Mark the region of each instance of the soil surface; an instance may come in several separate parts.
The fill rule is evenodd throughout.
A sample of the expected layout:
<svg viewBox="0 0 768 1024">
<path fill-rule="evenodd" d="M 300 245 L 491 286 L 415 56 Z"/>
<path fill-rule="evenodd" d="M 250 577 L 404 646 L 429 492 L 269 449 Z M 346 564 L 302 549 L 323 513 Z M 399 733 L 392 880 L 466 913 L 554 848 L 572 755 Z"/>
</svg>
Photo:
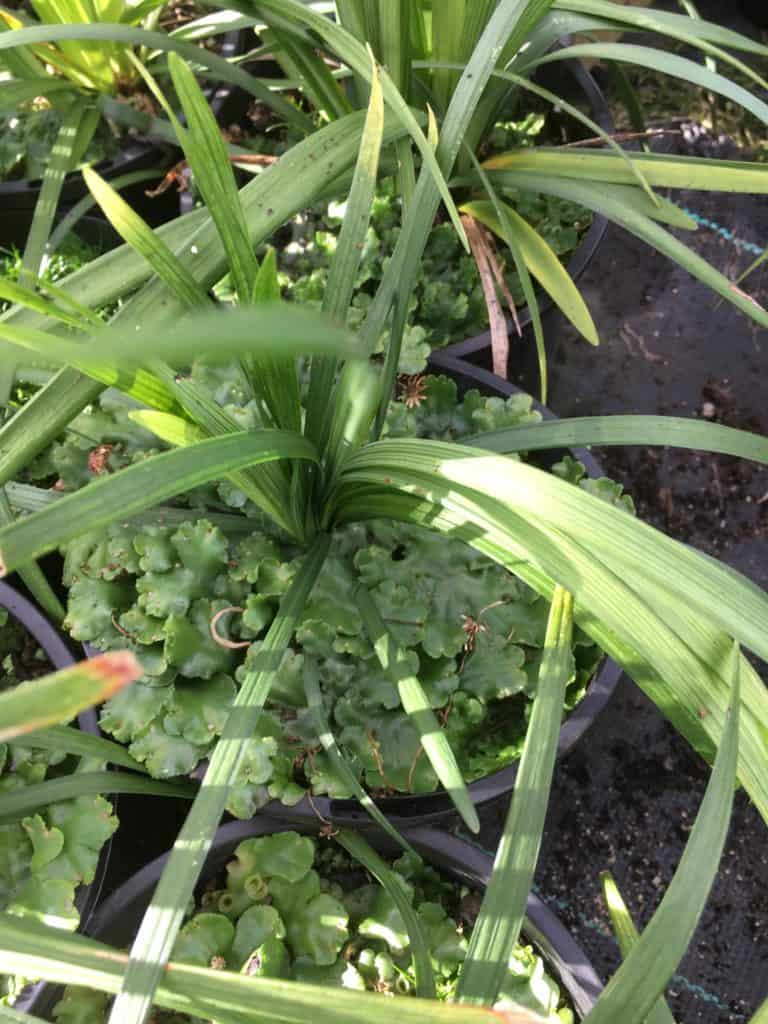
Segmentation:
<svg viewBox="0 0 768 1024">
<path fill-rule="evenodd" d="M 559 416 L 634 413 L 691 416 L 768 435 L 768 333 L 639 240 L 612 226 L 580 284 L 603 340 L 599 350 L 587 346 L 556 311 L 545 318 L 551 377 L 549 404 Z M 647 922 L 670 880 L 699 807 L 709 770 L 635 686 L 624 677 L 611 703 L 573 754 L 558 765 L 537 881 L 540 892 L 580 941 L 605 979 L 620 963 L 600 893 L 599 872 L 611 870 L 640 927 Z M 680 1024 L 720 1024 L 748 1020 L 768 994 L 768 832 L 744 793 L 737 793 L 729 838 L 718 878 L 699 929 L 668 993 L 671 1009 Z M 746 462 L 694 451 L 638 448 L 595 450 L 607 473 L 621 481 L 636 500 L 639 516 L 671 535 L 725 561 L 768 590 L 768 469 Z M 768 199 L 682 192 L 672 196 L 678 204 L 730 233 L 730 239 L 709 226 L 677 236 L 732 280 L 756 257 L 733 239 L 763 247 L 768 239 Z M 684 126 L 682 134 L 664 140 L 667 151 L 739 159 L 733 143 Z M 539 388 L 533 361 L 523 348 L 510 377 L 535 393 Z M 741 286 L 764 306 L 768 306 L 768 261 Z M 482 839 L 489 849 L 494 847 L 505 809 L 487 811 Z"/>
</svg>

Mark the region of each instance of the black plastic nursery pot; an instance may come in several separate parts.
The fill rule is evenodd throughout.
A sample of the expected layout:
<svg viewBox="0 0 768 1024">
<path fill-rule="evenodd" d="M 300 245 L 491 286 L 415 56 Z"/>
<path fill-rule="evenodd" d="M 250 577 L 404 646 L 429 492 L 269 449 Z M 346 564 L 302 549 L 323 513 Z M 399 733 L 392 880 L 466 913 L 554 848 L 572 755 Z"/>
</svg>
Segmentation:
<svg viewBox="0 0 768 1024">
<path fill-rule="evenodd" d="M 310 829 L 321 821 L 366 831 L 378 828 L 356 800 L 307 794 L 292 807 L 272 799 L 260 813 Z M 621 667 L 605 655 L 592 678 L 582 699 L 561 725 L 556 756 L 561 759 L 572 750 L 594 722 L 614 693 L 622 673 Z M 439 825 L 448 827 L 458 820 L 453 802 L 447 791 L 439 789 L 429 793 L 395 795 L 375 798 L 376 806 L 402 828 Z M 456 382 L 460 397 L 473 387 L 484 393 L 504 398 L 523 393 L 518 387 L 482 369 L 452 358 L 443 350 L 431 355 L 429 368 L 432 372 L 447 374 Z M 501 770 L 468 784 L 469 797 L 477 808 L 509 795 L 514 788 L 519 763 L 512 762 Z M 535 463 L 547 469 L 568 454 L 582 462 L 589 477 L 598 478 L 604 475 L 601 465 L 590 452 L 581 447 L 538 453 Z M 558 418 L 548 409 L 532 398 L 532 406 L 545 420 Z M 191 776 L 199 781 L 203 777 L 207 764 L 204 759 Z M 88 658 L 101 652 L 89 644 L 83 644 L 83 651 Z"/>
<path fill-rule="evenodd" d="M 121 189 L 121 194 L 131 207 L 153 226 L 161 225 L 178 215 L 178 202 L 174 187 L 156 196 L 148 196 L 146 192 L 158 184 L 162 176 L 180 155 L 178 148 L 168 143 L 147 138 L 128 137 L 122 150 L 116 157 L 97 165 L 96 171 L 109 182 L 128 173 L 143 171 L 158 170 L 158 181 L 141 181 Z M 28 235 L 42 182 L 24 179 L 16 181 L 0 182 L 0 246 L 23 246 Z M 59 202 L 61 214 L 88 193 L 79 170 L 66 175 Z M 249 34 L 243 29 L 224 34 L 218 52 L 226 60 L 246 51 Z M 207 84 L 203 82 L 204 91 L 215 114 L 220 115 L 233 88 L 226 83 L 214 81 Z"/>
<path fill-rule="evenodd" d="M 568 92 L 570 100 L 576 103 L 586 101 L 589 115 L 604 131 L 612 132 L 615 126 L 609 106 L 597 82 L 579 60 L 568 60 L 541 68 L 543 83 L 554 92 Z M 582 275 L 592 261 L 608 227 L 608 220 L 600 214 L 595 214 L 589 227 L 578 243 L 567 264 L 568 275 L 575 281 Z M 490 360 L 491 334 L 489 330 L 470 338 L 448 345 L 441 351 L 454 358 L 463 358 L 481 353 Z M 520 328 L 522 331 L 531 324 L 530 309 L 526 306 L 517 311 Z M 539 310 L 541 314 L 553 307 L 553 301 L 546 292 L 539 291 Z M 508 317 L 508 328 L 512 337 L 516 332 L 516 325 Z"/>
<path fill-rule="evenodd" d="M 603 987 L 602 982 L 583 951 L 555 916 L 533 893 L 528 899 L 524 938 L 535 946 L 564 990 L 578 1018 L 583 1019 L 593 1006 Z M 118 948 L 130 946 L 167 860 L 167 853 L 148 864 L 125 882 L 100 906 L 86 930 L 87 936 Z M 428 828 L 418 828 L 407 832 L 407 838 L 421 856 L 452 880 L 482 890 L 489 880 L 493 864 L 493 856 L 479 847 L 451 834 Z M 290 823 L 260 815 L 249 822 L 231 822 L 219 829 L 201 872 L 200 886 L 219 875 L 231 859 L 238 844 L 248 838 L 289 831 L 318 835 L 320 822 Z M 60 986 L 46 985 L 38 990 L 31 1012 L 44 1017 L 51 1013 L 61 994 Z M 383 855 L 398 855 L 401 851 L 390 838 L 379 834 L 367 838 Z"/>
<path fill-rule="evenodd" d="M 42 182 L 23 179 L 0 182 L 0 247 L 23 247 L 29 233 Z M 127 173 L 157 169 L 159 180 L 172 161 L 174 149 L 166 144 L 129 138 L 124 149 L 113 159 L 97 165 L 95 170 L 109 182 Z M 175 216 L 178 206 L 163 195 L 153 199 L 144 194 L 153 184 L 151 179 L 121 189 L 122 197 L 153 226 L 161 224 Z M 88 193 L 80 171 L 73 171 L 66 176 L 60 198 L 60 213 L 64 212 Z"/>
<path fill-rule="evenodd" d="M 30 601 L 7 583 L 0 581 L 0 605 L 33 637 L 55 669 L 63 669 L 75 663 L 75 658 L 59 633 Z M 108 868 L 111 849 L 111 838 L 102 847 L 93 882 L 79 887 L 75 895 L 75 906 L 79 913 L 81 926 L 87 925 L 98 903 Z M 45 987 L 43 982 L 27 986 L 14 1005 L 14 1009 L 30 1013 Z M 79 730 L 96 736 L 100 735 L 96 711 L 91 708 L 77 716 Z"/>
<path fill-rule="evenodd" d="M 605 656 L 593 677 L 583 698 L 567 717 L 560 730 L 557 753 L 559 759 L 571 751 L 599 715 L 614 692 L 622 673 L 621 667 Z M 306 796 L 292 808 L 274 800 L 266 806 L 265 813 L 294 822 L 316 822 L 320 818 L 339 826 L 366 830 L 375 827 L 366 811 L 354 799 L 335 799 L 324 796 Z M 376 798 L 375 802 L 384 814 L 404 827 L 416 822 L 420 825 L 449 824 L 457 814 L 448 791 L 440 789 L 430 793 L 396 795 Z M 484 393 L 504 398 L 522 393 L 519 388 L 486 371 L 450 357 L 444 349 L 431 355 L 429 369 L 436 373 L 445 373 L 456 381 L 460 396 L 474 387 Z M 518 768 L 517 761 L 496 772 L 468 784 L 469 795 L 476 808 L 507 795 L 513 790 Z M 599 463 L 589 451 L 580 448 L 556 450 L 540 454 L 535 463 L 547 468 L 569 453 L 584 464 L 588 476 L 595 478 L 605 475 Z M 533 407 L 546 419 L 557 418 L 550 410 L 533 400 Z"/>
</svg>

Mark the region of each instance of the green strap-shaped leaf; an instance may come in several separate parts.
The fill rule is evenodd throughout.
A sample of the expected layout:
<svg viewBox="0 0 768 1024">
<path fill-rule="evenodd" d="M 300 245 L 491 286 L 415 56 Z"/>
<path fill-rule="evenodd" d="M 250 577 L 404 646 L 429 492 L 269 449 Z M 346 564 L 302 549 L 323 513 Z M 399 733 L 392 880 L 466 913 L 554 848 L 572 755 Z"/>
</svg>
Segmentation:
<svg viewBox="0 0 768 1024">
<path fill-rule="evenodd" d="M 175 447 L 182 447 L 202 441 L 209 435 L 199 427 L 182 417 L 154 410 L 135 410 L 128 413 L 129 419 L 153 433 L 164 442 Z"/>
<path fill-rule="evenodd" d="M 204 437 L 222 437 L 238 431 L 240 426 L 231 414 L 223 408 L 196 382 L 178 375 L 166 364 L 154 364 L 155 373 L 165 384 Z M 234 484 L 278 523 L 290 534 L 301 538 L 301 532 L 297 532 L 290 515 L 287 478 L 282 466 L 266 464 L 258 470 L 248 469 L 228 475 Z M 185 435 L 176 423 L 175 432 L 181 442 Z M 164 427 L 170 427 L 170 420 L 164 420 Z"/>
<path fill-rule="evenodd" d="M 564 266 L 540 234 L 508 204 L 503 204 L 506 214 L 515 229 L 515 236 L 529 270 L 586 340 L 595 345 L 600 343 L 594 323 L 584 300 Z M 485 201 L 477 201 L 465 204 L 460 208 L 478 219 L 503 239 L 505 235 L 504 229 L 495 214 L 492 203 Z"/>
<path fill-rule="evenodd" d="M 269 30 L 261 34 L 260 38 L 265 44 L 274 46 L 276 58 L 282 67 L 287 78 L 301 83 L 301 89 L 303 94 L 315 110 L 331 120 L 344 116 L 352 111 L 352 107 L 339 82 L 335 78 L 321 55 L 311 43 L 295 39 L 290 33 L 284 32 L 274 26 Z"/>
<path fill-rule="evenodd" d="M 33 598 L 49 618 L 55 623 L 59 624 L 63 622 L 66 612 L 58 596 L 53 589 L 48 578 L 36 562 L 19 567 L 18 571 L 21 578 Z M 4 489 L 0 489 L 0 524 L 6 525 L 14 521 L 14 515 Z"/>
<path fill-rule="evenodd" d="M 20 283 L 26 287 L 30 280 L 39 275 L 46 247 L 57 209 L 66 174 L 72 169 L 78 144 L 79 127 L 86 117 L 87 99 L 78 97 L 64 113 L 59 130 L 43 175 L 43 180 L 23 254 Z M 0 50 L 5 40 L 27 30 L 21 29 L 8 34 L 0 33 Z"/>
<path fill-rule="evenodd" d="M 461 58 L 467 53 L 464 43 L 464 24 L 467 5 L 467 0 L 454 0 L 453 3 L 438 4 L 432 11 L 432 52 L 436 63 L 461 62 Z M 432 89 L 438 111 L 445 112 L 448 108 L 453 91 L 458 81 L 459 75 L 456 70 L 436 69 L 432 72 Z"/>
<path fill-rule="evenodd" d="M 67 326 L 82 330 L 89 326 L 95 326 L 92 318 L 89 324 L 83 324 L 83 315 L 79 311 L 73 312 L 63 309 L 37 292 L 18 284 L 4 277 L 0 282 L 0 298 L 36 311 L 42 315 L 66 324 Z M 44 287 L 44 283 L 38 278 L 35 283 Z M 56 288 L 57 293 L 62 297 L 66 294 Z M 51 290 L 52 296 L 55 291 Z"/>
<path fill-rule="evenodd" d="M 43 289 L 63 303 L 70 306 L 70 310 L 65 309 L 31 289 L 18 284 L 4 277 L 0 282 L 0 298 L 24 306 L 80 331 L 99 326 L 101 322 L 93 311 L 72 302 L 67 293 L 44 282 L 38 278 L 33 281 L 36 286 Z"/>
<path fill-rule="evenodd" d="M 147 260 L 153 270 L 188 307 L 207 305 L 210 301 L 206 292 L 160 237 L 106 181 L 93 169 L 85 167 L 83 174 L 88 189 L 109 221 L 121 237 Z"/>
<path fill-rule="evenodd" d="M 384 127 L 384 108 L 379 69 L 371 57 L 372 67 L 370 97 L 351 189 L 334 256 L 330 267 L 327 286 L 323 299 L 323 310 L 336 321 L 344 323 L 352 298 L 358 269 L 362 259 L 362 248 L 370 221 L 371 209 L 375 193 Z"/>
<path fill-rule="evenodd" d="M 693 252 L 651 219 L 652 215 L 659 219 L 659 210 L 652 214 L 647 198 L 629 186 L 599 184 L 507 170 L 488 175 L 501 187 L 518 188 L 526 191 L 555 195 L 581 204 L 606 216 L 675 261 L 686 270 L 763 326 L 768 326 L 768 313 L 755 301 L 735 287 L 728 279 L 697 254 Z M 667 213 L 671 204 L 666 204 Z"/>
<path fill-rule="evenodd" d="M 18 820 L 54 803 L 94 794 L 131 794 L 192 799 L 197 791 L 194 785 L 187 783 L 175 783 L 153 780 L 145 776 L 113 771 L 96 771 L 92 772 L 77 772 L 31 785 L 14 789 L 0 794 L 0 824 Z"/>
<path fill-rule="evenodd" d="M 56 251 L 68 235 L 75 230 L 78 223 L 96 204 L 95 199 L 88 193 L 71 206 L 59 220 L 50 236 L 49 244 L 52 251 Z M 110 185 L 114 190 L 118 191 L 131 185 L 151 181 L 157 181 L 162 178 L 164 171 L 162 167 L 151 169 L 133 171 L 110 179 Z M 52 296 L 54 293 L 48 285 L 47 289 Z"/>
<path fill-rule="evenodd" d="M 625 904 L 617 885 L 609 872 L 602 872 L 601 877 L 604 897 L 621 953 L 624 960 L 639 941 L 639 934 L 629 911 Z M 646 1018 L 646 1024 L 675 1024 L 674 1018 L 663 995 L 655 1004 Z"/>
<path fill-rule="evenodd" d="M 10 481 L 5 487 L 5 491 L 12 508 L 24 512 L 35 512 L 60 500 L 65 496 L 64 493 Z M 161 505 L 130 516 L 127 521 L 140 525 L 165 525 L 176 528 L 189 519 L 189 510 L 182 507 L 174 507 Z M 232 513 L 207 512 L 206 518 L 228 535 L 238 536 L 252 532 L 248 517 Z"/>
<path fill-rule="evenodd" d="M 585 1019 L 590 1024 L 611 1024 L 619 1020 L 628 1024 L 642 1024 L 663 992 L 682 958 L 693 935 L 715 877 L 727 835 L 733 801 L 739 742 L 739 716 L 740 700 L 738 647 L 734 643 L 730 667 L 732 675 L 732 702 L 718 755 L 695 823 L 675 873 L 660 904 L 640 938 L 599 997 L 595 1006 Z"/>
<path fill-rule="evenodd" d="M 284 458 L 317 459 L 314 447 L 301 436 L 278 430 L 259 430 L 240 432 L 205 440 L 189 446 L 160 454 L 124 469 L 111 477 L 103 477 L 47 507 L 0 530 L 0 560 L 4 574 L 92 529 L 121 520 L 192 488 L 253 465 Z"/>
<path fill-rule="evenodd" d="M 156 1005 L 193 1017 L 215 1020 L 224 1024 L 272 1024 L 275 1020 L 290 1024 L 368 1024 L 391 1024 L 393 1001 L 375 993 L 334 987 L 331 1000 L 328 989 L 311 984 L 252 976 L 176 963 L 165 972 L 156 994 Z M 125 953 L 85 937 L 45 926 L 31 919 L 4 914 L 0 916 L 0 970 L 67 984 L 82 985 L 111 993 L 118 991 L 128 958 Z M 495 1011 L 412 997 L 397 1000 L 397 1020 L 403 1024 L 499 1024 L 499 1015 Z M 545 1024 L 544 1019 L 532 1011 L 519 1007 L 504 1011 L 506 1024 Z"/>
<path fill-rule="evenodd" d="M 372 76 L 370 57 L 364 46 L 331 19 L 324 17 L 296 0 L 253 0 L 253 6 L 270 25 L 276 17 L 280 22 L 289 20 L 312 29 L 352 70 L 370 83 Z M 462 225 L 444 175 L 445 170 L 423 133 L 410 108 L 386 72 L 382 70 L 381 81 L 384 99 L 395 115 L 400 119 L 420 151 L 427 173 L 437 190 L 444 203 L 463 245 L 467 248 L 467 242 Z M 516 0 L 515 7 L 525 1 Z"/>
<path fill-rule="evenodd" d="M 375 192 L 384 126 L 384 107 L 378 71 L 374 64 L 367 115 L 347 206 L 323 299 L 323 310 L 339 323 L 345 323 L 363 253 Z M 306 434 L 321 445 L 330 415 L 328 397 L 332 390 L 338 365 L 337 360 L 327 358 L 312 360 L 306 418 Z"/>
<path fill-rule="evenodd" d="M 51 358 L 74 366 L 94 376 L 109 377 L 106 383 L 120 385 L 137 368 L 146 367 L 161 360 L 173 366 L 190 365 L 203 350 L 212 361 L 223 362 L 242 353 L 279 355 L 284 357 L 316 353 L 336 353 L 346 356 L 355 354 L 354 342 L 349 334 L 310 311 L 294 305 L 289 307 L 274 304 L 252 308 L 236 309 L 225 313 L 220 310 L 201 312 L 161 331 L 154 327 L 140 332 L 118 323 L 81 341 L 71 342 L 35 329 L 0 321 L 0 338 L 33 351 L 44 352 L 46 344 Z M 156 378 L 152 378 L 159 395 L 167 392 Z M 150 375 L 143 371 L 146 387 Z"/>
<path fill-rule="evenodd" d="M 255 729 L 273 680 L 305 607 L 306 601 L 325 560 L 330 543 L 329 535 L 319 535 L 282 600 L 277 614 L 264 639 L 255 670 L 251 670 L 243 681 L 219 739 L 213 750 L 200 790 L 180 831 L 131 948 L 130 960 L 110 1015 L 110 1024 L 141 1024 L 149 1012 L 201 870 L 227 802 L 229 792 L 236 778 L 247 744 Z"/>
<path fill-rule="evenodd" d="M 621 61 L 652 69 L 693 84 L 729 99 L 751 113 L 764 124 L 768 124 L 768 105 L 741 86 L 691 60 L 655 48 L 624 43 L 585 43 L 565 47 L 557 52 L 539 58 L 524 66 L 523 70 L 528 71 L 545 64 L 564 59 L 576 59 L 590 58 Z M 764 89 L 767 84 L 750 69 L 746 72 Z M 741 70 L 747 69 L 747 65 L 741 64 Z"/>
<path fill-rule="evenodd" d="M 755 1015 L 750 1019 L 750 1024 L 768 1024 L 768 998 L 766 1001 L 762 1003 Z"/>
<path fill-rule="evenodd" d="M 15 413 L 0 429 L 0 484 L 6 483 L 9 479 L 22 471 L 36 455 L 58 436 L 70 421 L 103 390 L 103 385 L 79 374 L 76 370 L 65 368 L 57 373 L 45 387 L 38 392 Z"/>
<path fill-rule="evenodd" d="M 21 104 L 41 96 L 49 97 L 59 94 L 76 92 L 71 82 L 48 75 L 40 76 L 17 81 L 11 80 L 4 81 L 0 93 L 0 112 L 16 112 Z"/>
<path fill-rule="evenodd" d="M 349 455 L 366 442 L 381 398 L 381 386 L 379 378 L 371 363 L 364 361 L 350 361 L 344 367 L 334 397 L 325 452 L 326 462 L 326 479 L 331 483 Z"/>
<path fill-rule="evenodd" d="M 257 356 L 246 353 L 240 360 L 245 377 L 266 414 L 264 420 L 276 426 L 302 432 L 302 405 L 295 359 Z M 281 303 L 281 294 L 276 253 L 270 246 L 255 276 L 252 294 L 248 300 L 254 305 Z"/>
<path fill-rule="evenodd" d="M 624 150 L 602 126 L 561 96 L 550 91 L 522 76 L 502 70 L 494 70 L 492 78 L 508 82 L 545 100 L 554 107 L 562 110 L 571 115 L 574 119 L 587 127 L 623 162 L 631 180 L 641 187 L 654 205 L 660 206 L 660 202 L 653 192 L 640 166 L 634 162 L 631 155 Z M 425 66 L 436 66 L 428 61 Z"/>
<path fill-rule="evenodd" d="M 190 40 L 210 38 L 245 28 L 252 28 L 258 23 L 255 19 L 237 15 L 231 11 L 215 11 L 194 19 L 173 29 L 169 34 L 175 38 Z M 146 0 L 154 6 L 162 6 L 160 0 Z M 129 9 L 128 16 L 132 14 Z"/>
<path fill-rule="evenodd" d="M 523 43 L 532 23 L 542 17 L 553 0 L 500 0 L 475 48 L 457 85 L 443 123 L 437 154 L 444 172 L 450 174 L 502 48 L 506 45 L 516 48 Z M 400 311 L 407 309 L 418 266 L 439 205 L 440 195 L 431 177 L 422 171 L 417 182 L 409 216 L 405 220 L 393 253 L 361 331 L 361 342 L 372 352 L 395 302 Z M 398 352 L 393 357 L 397 363 Z"/>
<path fill-rule="evenodd" d="M 745 431 L 691 418 L 635 415 L 612 415 L 593 417 L 578 417 L 554 421 L 547 421 L 475 435 L 466 439 L 466 443 L 476 448 L 502 453 L 591 445 L 612 446 L 653 445 L 716 452 L 768 464 L 768 438 Z"/>
<path fill-rule="evenodd" d="M 650 153 L 631 153 L 631 159 L 652 186 L 667 188 L 763 194 L 768 193 L 768 170 L 762 165 L 746 161 L 733 161 Z M 489 171 L 509 169 L 596 182 L 603 181 L 614 184 L 632 184 L 633 178 L 625 161 L 603 150 L 555 149 L 544 147 L 517 150 L 492 157 L 482 165 Z"/>
<path fill-rule="evenodd" d="M 419 733 L 422 746 L 442 785 L 446 790 L 465 824 L 474 833 L 479 832 L 479 820 L 454 754 L 418 678 L 411 670 L 406 650 L 398 645 L 396 639 L 386 625 L 371 595 L 361 584 L 354 592 L 354 598 L 381 666 L 396 686 L 403 707 Z"/>
<path fill-rule="evenodd" d="M 0 743 L 52 724 L 71 719 L 79 712 L 106 699 L 130 683 L 141 677 L 143 670 L 134 656 L 128 652 L 112 652 L 33 680 L 26 681 L 0 694 Z"/>
<path fill-rule="evenodd" d="M 74 342 L 35 329 L 0 323 L 0 338 L 13 345 L 59 363 L 68 364 L 104 386 L 115 386 L 136 400 L 163 410 L 169 410 L 177 408 L 171 393 L 154 375 L 141 368 L 130 370 L 115 359 L 103 358 L 100 344 L 94 344 L 89 348 L 84 342 Z"/>
<path fill-rule="evenodd" d="M 416 996 L 426 999 L 436 999 L 435 983 L 430 952 L 417 915 L 408 895 L 403 887 L 402 880 L 381 858 L 360 833 L 342 830 L 334 838 L 341 846 L 376 878 L 396 905 L 403 920 L 408 937 L 416 981 Z"/>
<path fill-rule="evenodd" d="M 206 65 L 221 80 L 237 85 L 272 109 L 282 118 L 303 132 L 312 131 L 311 121 L 295 106 L 289 103 L 258 80 L 234 64 L 206 49 L 170 36 L 164 32 L 156 32 L 117 23 L 82 24 L 48 24 L 22 28 L 8 33 L 0 33 L 0 52 L 37 43 L 52 43 L 70 40 L 112 42 L 141 47 L 145 46 L 158 51 L 178 54 L 190 63 Z"/>
<path fill-rule="evenodd" d="M 380 48 L 380 59 L 388 71 L 395 86 L 407 102 L 411 102 L 412 42 L 411 22 L 420 20 L 423 12 L 415 10 L 409 0 L 395 0 L 379 6 L 377 12 L 379 22 Z M 404 138 L 397 143 L 395 151 L 396 167 L 396 189 L 402 200 L 403 216 L 408 213 L 415 188 L 415 167 L 410 139 Z M 428 132 L 428 141 L 433 144 Z"/>
<path fill-rule="evenodd" d="M 507 975 L 510 958 L 521 931 L 540 848 L 555 763 L 566 688 L 573 674 L 572 648 L 573 598 L 563 587 L 557 587 L 551 604 L 536 694 L 508 815 L 494 861 L 494 866 L 472 934 L 466 959 L 461 971 L 457 993 L 458 1000 L 479 1005 L 492 1005 L 497 1001 L 501 987 Z"/>
<path fill-rule="evenodd" d="M 190 68 L 176 54 L 170 53 L 168 60 L 172 80 L 189 128 L 182 128 L 166 104 L 166 110 L 175 125 L 181 146 L 194 174 L 195 180 L 222 240 L 234 285 L 241 303 L 248 303 L 258 266 L 249 238 L 243 210 L 234 174 L 218 124 Z"/>
<path fill-rule="evenodd" d="M 51 726 L 25 735 L 18 743 L 21 747 L 52 751 L 56 751 L 81 757 L 87 757 L 121 766 L 145 774 L 147 769 L 130 755 L 125 747 L 101 736 L 92 735 L 72 726 Z"/>
<path fill-rule="evenodd" d="M 375 822 L 406 852 L 415 853 L 412 847 L 377 806 L 371 797 L 364 789 L 342 753 L 331 730 L 324 708 L 316 667 L 304 665 L 304 685 L 308 708 L 311 714 L 318 737 L 338 777 L 353 794 Z"/>
<path fill-rule="evenodd" d="M 740 63 L 727 52 L 723 47 L 754 53 L 768 58 L 768 47 L 753 39 L 715 23 L 702 20 L 693 21 L 687 16 L 655 9 L 643 10 L 614 3 L 613 0 L 555 0 L 553 7 L 563 11 L 577 12 L 600 19 L 609 19 L 614 23 L 610 27 L 641 29 L 658 33 L 681 41 L 738 67 Z"/>
</svg>

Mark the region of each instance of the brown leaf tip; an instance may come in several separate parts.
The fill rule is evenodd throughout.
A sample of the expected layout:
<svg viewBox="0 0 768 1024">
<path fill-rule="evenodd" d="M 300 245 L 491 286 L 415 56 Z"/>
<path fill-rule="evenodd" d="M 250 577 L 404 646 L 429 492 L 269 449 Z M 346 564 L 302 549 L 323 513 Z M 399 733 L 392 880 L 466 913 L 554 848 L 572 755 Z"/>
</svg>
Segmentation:
<svg viewBox="0 0 768 1024">
<path fill-rule="evenodd" d="M 103 697 L 109 697 L 127 685 L 139 679 L 144 674 L 142 665 L 131 651 L 117 651 L 96 656 L 87 663 L 87 671 L 95 678 L 103 681 L 104 685 Z"/>
</svg>

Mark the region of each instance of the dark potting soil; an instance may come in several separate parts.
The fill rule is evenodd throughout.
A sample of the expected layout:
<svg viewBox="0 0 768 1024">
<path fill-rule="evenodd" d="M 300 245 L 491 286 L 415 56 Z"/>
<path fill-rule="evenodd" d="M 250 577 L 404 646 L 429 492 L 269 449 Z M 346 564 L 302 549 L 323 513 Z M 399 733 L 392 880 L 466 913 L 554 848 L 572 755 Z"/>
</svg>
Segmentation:
<svg viewBox="0 0 768 1024">
<path fill-rule="evenodd" d="M 586 345 L 556 311 L 545 322 L 551 374 L 549 404 L 559 416 L 637 413 L 698 417 L 768 435 L 768 333 L 640 241 L 613 227 L 580 282 L 603 341 L 597 350 Z M 588 952 L 605 979 L 618 967 L 619 959 L 600 892 L 599 871 L 610 869 L 639 925 L 647 923 L 672 876 L 705 790 L 709 770 L 665 721 L 650 701 L 625 677 L 606 711 L 569 758 L 558 765 L 537 881 L 539 890 Z M 667 996 L 680 1024 L 720 1024 L 748 1020 L 768 994 L 768 832 L 744 793 L 739 792 L 718 877 L 701 924 Z M 636 447 L 595 450 L 608 474 L 621 482 L 636 501 L 639 515 L 665 532 L 722 560 L 768 589 L 768 468 L 736 459 L 680 450 Z M 678 192 L 676 202 L 733 236 L 703 225 L 695 234 L 680 233 L 685 242 L 733 280 L 756 257 L 738 240 L 762 247 L 768 238 L 768 199 Z M 674 140 L 675 151 L 738 159 L 732 145 L 690 131 Z M 741 287 L 763 305 L 768 305 L 768 266 L 763 264 Z M 482 838 L 489 850 L 495 846 L 505 810 L 487 815 Z M 511 378 L 536 393 L 538 384 L 530 357 Z M 757 666 L 768 681 L 766 666 Z"/>
</svg>

